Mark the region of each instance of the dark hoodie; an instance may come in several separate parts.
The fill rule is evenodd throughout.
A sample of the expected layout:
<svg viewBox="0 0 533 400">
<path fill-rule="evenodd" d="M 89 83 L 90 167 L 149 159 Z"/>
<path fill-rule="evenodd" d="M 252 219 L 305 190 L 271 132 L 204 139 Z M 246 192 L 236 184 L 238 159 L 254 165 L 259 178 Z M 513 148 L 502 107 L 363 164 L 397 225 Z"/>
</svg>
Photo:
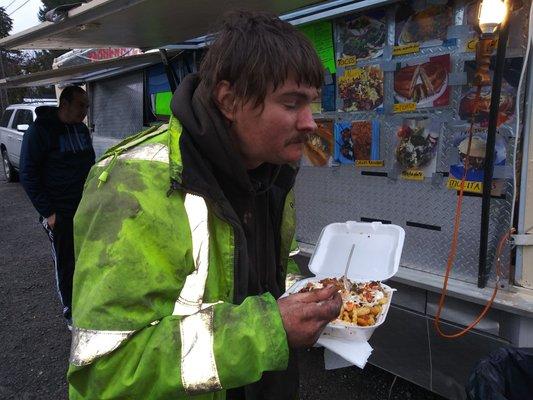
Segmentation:
<svg viewBox="0 0 533 400">
<path fill-rule="evenodd" d="M 277 299 L 285 290 L 284 274 L 279 257 L 281 220 L 285 199 L 294 182 L 296 171 L 288 165 L 276 166 L 265 163 L 254 170 L 247 171 L 230 135 L 228 123 L 199 84 L 198 76 L 193 74 L 185 78 L 173 96 L 171 107 L 173 113 L 185 128 L 179 143 L 182 151 L 184 189 L 200 193 L 208 198 L 219 216 L 229 222 L 234 229 L 236 249 L 234 271 L 234 303 L 239 304 L 248 296 L 269 292 Z M 288 371 L 264 373 L 261 380 L 245 387 L 228 391 L 227 399 L 295 399 L 298 386 L 298 374 L 294 359 L 291 354 Z"/>
<path fill-rule="evenodd" d="M 54 213 L 67 217 L 73 217 L 81 198 L 84 184 L 90 169 L 96 160 L 89 131 L 85 124 L 66 124 L 60 121 L 57 108 L 43 106 L 36 109 L 37 118 L 24 135 L 21 149 L 20 178 L 24 188 L 34 206 L 42 217 L 47 217 Z"/>
</svg>

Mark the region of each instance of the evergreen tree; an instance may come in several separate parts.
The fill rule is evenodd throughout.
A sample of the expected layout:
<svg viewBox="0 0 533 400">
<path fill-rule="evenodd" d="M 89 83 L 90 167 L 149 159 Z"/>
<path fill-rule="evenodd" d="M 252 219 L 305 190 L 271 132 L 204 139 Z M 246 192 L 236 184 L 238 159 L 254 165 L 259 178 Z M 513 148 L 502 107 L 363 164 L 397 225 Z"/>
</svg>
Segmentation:
<svg viewBox="0 0 533 400">
<path fill-rule="evenodd" d="M 13 21 L 12 20 L 6 12 L 4 7 L 0 7 L 0 38 L 2 38 L 8 36 L 10 31 L 11 31 L 13 25 Z"/>
<path fill-rule="evenodd" d="M 13 24 L 12 20 L 6 12 L 4 7 L 0 7 L 0 37 L 2 38 L 8 36 L 12 28 Z M 6 70 L 10 63 L 7 63 L 6 54 L 7 53 L 0 49 L 0 77 L 6 77 Z M 0 104 L 1 112 L 6 107 L 8 102 L 7 93 L 6 89 L 0 89 Z"/>
</svg>

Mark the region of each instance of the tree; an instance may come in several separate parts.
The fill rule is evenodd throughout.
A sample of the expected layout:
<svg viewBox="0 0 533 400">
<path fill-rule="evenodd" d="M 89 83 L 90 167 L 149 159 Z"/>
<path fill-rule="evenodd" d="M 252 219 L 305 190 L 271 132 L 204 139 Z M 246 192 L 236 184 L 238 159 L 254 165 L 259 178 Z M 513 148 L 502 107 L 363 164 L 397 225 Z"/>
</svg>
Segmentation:
<svg viewBox="0 0 533 400">
<path fill-rule="evenodd" d="M 0 37 L 4 37 L 8 36 L 12 28 L 13 24 L 12 20 L 6 12 L 4 7 L 0 7 Z M 5 89 L 0 89 L 0 106 L 2 110 L 7 106 L 8 101 L 7 97 L 7 93 Z M 4 51 L 0 50 L 0 77 L 5 77 L 6 75 L 4 59 Z"/>
<path fill-rule="evenodd" d="M 0 7 L 0 38 L 2 38 L 8 36 L 10 31 L 11 31 L 13 25 L 13 21 L 12 20 L 6 12 L 4 7 Z"/>
</svg>

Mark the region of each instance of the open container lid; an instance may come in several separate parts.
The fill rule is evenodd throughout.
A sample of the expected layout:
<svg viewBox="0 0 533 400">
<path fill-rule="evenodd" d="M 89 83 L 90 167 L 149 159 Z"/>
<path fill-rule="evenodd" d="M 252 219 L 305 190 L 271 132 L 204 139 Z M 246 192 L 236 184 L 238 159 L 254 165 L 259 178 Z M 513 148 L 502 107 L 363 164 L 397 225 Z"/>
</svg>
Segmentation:
<svg viewBox="0 0 533 400">
<path fill-rule="evenodd" d="M 397 225 L 383 224 L 381 222 L 363 223 L 351 221 L 344 223 L 334 223 L 326 226 L 322 231 L 309 264 L 309 270 L 319 277 L 341 277 L 344 273 L 352 245 L 355 244 L 353 253 L 347 273 L 347 277 L 352 281 L 385 280 L 393 276 L 398 270 L 405 237 L 405 232 L 403 228 Z"/>
</svg>

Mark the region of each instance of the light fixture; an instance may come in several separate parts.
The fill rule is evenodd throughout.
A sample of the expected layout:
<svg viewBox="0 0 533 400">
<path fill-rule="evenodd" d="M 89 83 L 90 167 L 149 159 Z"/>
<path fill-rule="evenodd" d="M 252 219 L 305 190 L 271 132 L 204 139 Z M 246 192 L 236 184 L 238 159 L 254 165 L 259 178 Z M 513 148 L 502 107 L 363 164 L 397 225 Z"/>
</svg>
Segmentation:
<svg viewBox="0 0 533 400">
<path fill-rule="evenodd" d="M 507 6 L 505 1 L 499 0 L 482 0 L 479 9 L 479 25 L 480 29 L 483 34 L 494 34 L 500 25 L 505 19 L 507 15 Z"/>
<path fill-rule="evenodd" d="M 490 60 L 495 48 L 496 42 L 495 38 L 498 30 L 507 17 L 507 12 L 508 6 L 505 0 L 482 0 L 479 6 L 479 27 L 482 33 L 476 48 L 476 56 L 477 68 L 473 82 L 475 86 L 487 86 L 491 84 L 490 67 Z"/>
</svg>

